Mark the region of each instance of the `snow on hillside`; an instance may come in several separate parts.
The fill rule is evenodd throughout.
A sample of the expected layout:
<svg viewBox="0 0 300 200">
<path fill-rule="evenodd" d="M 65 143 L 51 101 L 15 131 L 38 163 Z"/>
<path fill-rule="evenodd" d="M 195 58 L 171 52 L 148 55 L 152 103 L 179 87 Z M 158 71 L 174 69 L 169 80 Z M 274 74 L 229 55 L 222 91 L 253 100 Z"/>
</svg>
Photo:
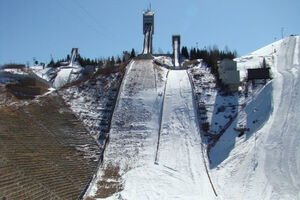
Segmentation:
<svg viewBox="0 0 300 200">
<path fill-rule="evenodd" d="M 53 80 L 53 85 L 55 88 L 59 88 L 69 83 L 71 83 L 75 81 L 80 79 L 81 75 L 82 67 L 79 65 L 73 65 L 71 66 L 63 67 L 59 68 L 59 71 L 58 71 L 54 81 Z"/>
<path fill-rule="evenodd" d="M 241 80 L 246 79 L 246 69 L 260 67 L 264 57 L 271 69 L 273 79 L 265 85 L 250 86 L 248 96 L 243 91 L 230 95 L 224 94 L 216 87 L 215 80 L 206 66 L 201 63 L 196 67 L 188 71 L 193 81 L 197 103 L 205 106 L 205 116 L 200 113 L 200 121 L 209 122 L 210 130 L 206 136 L 214 137 L 225 130 L 217 143 L 210 150 L 207 165 L 212 185 L 205 168 L 206 155 L 203 149 L 210 144 L 206 137 L 200 138 L 198 121 L 192 94 L 192 88 L 185 70 L 172 71 L 155 65 L 152 60 L 134 60 L 127 68 L 113 115 L 103 161 L 86 195 L 98 199 L 236 199 L 300 199 L 300 137 L 298 133 L 300 129 L 300 87 L 299 83 L 300 67 L 299 36 L 283 39 L 242 57 L 235 59 L 241 74 Z M 107 135 L 109 113 L 113 113 L 112 104 L 118 94 L 116 89 L 119 85 L 120 73 L 99 77 L 59 91 L 67 103 L 79 118 L 85 123 L 93 137 L 100 139 L 104 130 L 103 145 Z M 68 66 L 55 69 L 32 68 L 37 74 L 53 83 L 58 88 L 79 78 L 82 70 L 80 66 Z M 158 56 L 156 60 L 161 61 L 167 65 L 170 61 Z M 236 128 L 246 128 L 242 135 Z M 218 196 L 214 196 L 213 185 Z"/>
<path fill-rule="evenodd" d="M 274 62 L 274 60 L 276 53 L 279 49 L 282 42 L 282 40 L 279 40 L 262 48 L 244 56 L 235 59 L 236 62 L 237 60 L 237 68 L 240 72 L 240 79 L 243 80 L 246 78 L 247 74 L 247 69 L 255 68 L 259 68 L 260 67 L 265 57 L 267 64 L 271 64 L 270 65 Z"/>
<path fill-rule="evenodd" d="M 53 68 L 51 67 L 46 67 L 39 65 L 34 65 L 36 66 L 31 66 L 30 68 L 36 75 L 45 80 L 50 81 L 51 81 L 52 77 L 51 76 L 52 71 L 53 73 Z"/>
<path fill-rule="evenodd" d="M 61 66 L 56 68 L 52 67 L 34 66 L 30 67 L 31 70 L 40 77 L 52 83 L 53 87 L 58 88 L 60 88 L 66 85 L 82 78 L 82 74 L 81 73 L 83 69 L 78 63 L 74 62 L 67 66 Z"/>
<path fill-rule="evenodd" d="M 15 68 L 17 69 L 4 69 L 0 70 L 2 72 L 7 72 L 12 74 L 27 75 L 29 74 L 26 72 L 26 69 L 21 69 Z"/>
<path fill-rule="evenodd" d="M 2 67 L 4 68 L 0 68 L 0 83 L 5 84 L 9 83 L 10 82 L 18 82 L 21 76 L 22 77 L 28 75 L 30 75 L 29 74 L 26 68 L 6 68 Z"/>
<path fill-rule="evenodd" d="M 108 145 L 104 153 L 104 160 L 98 172 L 97 177 L 86 195 L 106 198 L 114 194 L 114 196 L 119 195 L 118 192 L 123 189 L 123 182 L 128 178 L 124 177 L 131 175 L 124 173 L 142 166 L 155 166 L 154 161 L 157 143 L 159 124 L 159 116 L 161 107 L 165 76 L 166 76 L 166 70 L 157 68 L 152 64 L 152 60 L 142 61 L 144 60 L 137 60 L 132 63 L 127 70 L 121 86 L 120 93 L 112 119 Z M 131 195 L 127 193 L 122 195 Z M 127 186 L 125 182 L 125 188 Z"/>
<path fill-rule="evenodd" d="M 202 139 L 200 136 L 197 115 L 193 101 L 192 90 L 186 70 L 173 71 L 156 66 L 152 60 L 135 60 L 128 67 L 121 88 L 112 119 L 107 146 L 104 152 L 104 159 L 86 195 L 98 199 L 234 199 L 300 199 L 300 122 L 299 118 L 300 108 L 300 67 L 299 36 L 292 36 L 276 42 L 245 56 L 235 59 L 241 74 L 241 80 L 245 80 L 247 68 L 259 68 L 264 58 L 271 69 L 273 79 L 264 85 L 250 86 L 248 94 L 244 93 L 245 84 L 240 92 L 230 95 L 224 94 L 216 87 L 214 78 L 203 63 L 189 70 L 199 105 L 205 105 L 205 116 L 200 113 L 200 121 L 209 122 L 210 129 Z M 93 136 L 100 138 L 103 126 L 107 126 L 106 112 L 111 105 L 110 100 L 117 95 L 115 88 L 118 74 L 84 82 L 78 86 L 74 86 L 61 91 L 64 98 L 72 109 L 89 128 Z M 39 74 L 54 77 L 53 82 L 58 87 L 77 79 L 81 68 L 64 67 L 51 72 L 41 68 Z M 208 173 L 205 168 L 206 155 L 203 149 L 211 144 L 206 138 L 217 136 L 221 137 L 209 151 Z M 167 63 L 165 58 L 159 57 L 155 59 Z M 244 127 L 243 133 L 236 130 Z M 213 185 L 218 196 L 214 196 Z M 211 178 L 212 184 L 209 179 L 208 174 Z"/>
<path fill-rule="evenodd" d="M 204 141 L 207 145 L 211 146 L 224 131 L 229 124 L 236 118 L 239 113 L 244 112 L 244 108 L 247 103 L 252 101 L 261 91 L 264 86 L 262 85 L 256 85 L 255 87 L 249 86 L 247 93 L 243 90 L 245 86 L 244 85 L 239 92 L 231 93 L 216 86 L 216 81 L 214 75 L 210 72 L 210 68 L 206 66 L 205 62 L 200 62 L 197 66 L 190 69 L 188 71 L 192 79 L 197 103 L 199 104 L 200 120 L 203 134 L 208 141 Z M 242 129 L 245 128 L 245 124 L 241 117 L 234 128 Z M 240 134 L 236 132 L 237 136 Z"/>
<path fill-rule="evenodd" d="M 210 164 L 214 184 L 221 199 L 300 199 L 300 134 L 299 136 L 300 124 L 299 116 L 300 110 L 300 86 L 299 81 L 300 69 L 299 62 L 300 58 L 299 49 L 299 36 L 295 37 L 289 37 L 276 42 L 250 54 L 237 59 L 239 68 L 245 76 L 245 69 L 249 67 L 257 67 L 264 57 L 271 68 L 274 79 L 262 88 L 247 104 L 243 112 L 239 113 L 237 118 L 226 131 L 217 144 L 212 148 L 210 153 L 211 165 Z M 237 137 L 234 129 L 240 121 L 249 129 L 242 137 Z"/>
<path fill-rule="evenodd" d="M 194 106 L 192 88 L 186 70 L 171 71 L 154 65 L 151 60 L 136 60 L 128 69 L 122 84 L 119 97 L 113 117 L 109 137 L 109 142 L 104 154 L 104 160 L 98 171 L 97 175 L 88 191 L 86 196 L 92 196 L 98 199 L 136 199 L 140 200 L 147 199 L 216 199 L 215 195 L 207 173 L 205 163 L 209 163 L 205 159 L 198 123 L 197 113 Z"/>
<path fill-rule="evenodd" d="M 173 65 L 172 58 L 168 56 L 157 56 L 154 58 L 155 62 L 156 62 L 163 66 L 170 67 L 174 66 Z"/>
<path fill-rule="evenodd" d="M 123 76 L 123 72 L 116 72 L 118 73 L 104 74 L 98 75 L 96 78 L 88 80 L 76 85 L 66 88 L 59 90 L 59 92 L 67 104 L 78 117 L 78 118 L 82 120 L 86 127 L 88 127 L 90 134 L 102 144 L 104 143 L 105 133 L 107 132 L 108 128 L 109 119 L 113 111 L 113 104 L 117 97 L 117 92 Z"/>
</svg>

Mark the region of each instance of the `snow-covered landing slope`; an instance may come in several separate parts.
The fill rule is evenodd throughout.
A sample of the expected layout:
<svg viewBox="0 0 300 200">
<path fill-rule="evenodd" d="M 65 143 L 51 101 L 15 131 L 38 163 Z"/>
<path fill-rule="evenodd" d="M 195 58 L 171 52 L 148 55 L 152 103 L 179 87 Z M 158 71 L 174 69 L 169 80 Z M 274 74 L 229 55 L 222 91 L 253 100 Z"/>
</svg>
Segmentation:
<svg viewBox="0 0 300 200">
<path fill-rule="evenodd" d="M 104 154 L 104 160 L 98 172 L 98 184 L 94 183 L 88 194 L 97 198 L 116 199 L 135 199 L 139 200 L 154 199 L 160 200 L 177 199 L 216 199 L 207 175 L 203 158 L 199 129 L 197 119 L 197 113 L 194 106 L 192 88 L 186 71 L 168 71 L 153 65 L 151 60 L 140 60 L 133 63 L 128 69 L 121 87 L 120 93 L 112 121 L 108 145 Z"/>
<path fill-rule="evenodd" d="M 239 138 L 233 130 L 235 123 L 226 131 L 217 144 L 212 150 L 210 154 L 213 163 L 212 176 L 219 195 L 223 199 L 300 199 L 300 120 L 299 116 L 300 110 L 300 67 L 299 36 L 295 37 L 289 37 L 268 46 L 237 60 L 242 62 L 237 63 L 239 68 L 261 62 L 262 56 L 270 58 L 268 64 L 270 65 L 274 79 L 245 107 L 245 112 L 240 114 L 237 119 L 242 118 L 246 121 L 246 125 L 250 128 L 250 132 Z M 224 157 L 221 162 L 217 158 Z"/>
<path fill-rule="evenodd" d="M 59 69 L 59 71 L 58 71 L 54 81 L 53 82 L 53 86 L 56 88 L 60 88 L 68 84 L 80 79 L 81 75 L 80 72 L 82 71 L 82 67 L 79 65 L 71 65 L 73 66 L 61 67 Z"/>
<path fill-rule="evenodd" d="M 157 173 L 152 173 L 150 178 L 155 181 L 146 184 L 147 188 L 153 188 L 152 193 L 149 197 L 149 199 L 193 199 L 214 199 L 215 197 L 212 187 L 210 184 L 206 171 L 202 151 L 202 144 L 200 135 L 196 110 L 194 106 L 192 88 L 186 70 L 181 70 L 179 71 L 170 71 L 168 76 L 164 103 L 162 123 L 162 128 L 158 152 L 158 164 L 160 165 L 153 169 Z"/>
<path fill-rule="evenodd" d="M 60 88 L 66 85 L 82 78 L 82 74 L 81 73 L 83 69 L 78 63 L 73 63 L 67 66 L 61 66 L 56 68 L 52 67 L 48 67 L 38 66 L 33 66 L 29 68 L 37 75 L 43 79 L 44 79 L 52 83 L 53 87 L 58 88 Z"/>
<path fill-rule="evenodd" d="M 142 169 L 139 167 L 147 167 L 151 168 L 157 165 L 154 165 L 158 136 L 160 114 L 166 75 L 166 70 L 153 65 L 152 60 L 136 60 L 128 68 L 122 83 L 118 100 L 116 105 L 111 124 L 111 129 L 109 135 L 109 142 L 104 153 L 104 160 L 98 172 L 98 184 L 95 182 L 88 194 L 93 196 L 105 198 L 113 195 L 112 198 L 116 199 L 119 194 L 113 194 L 125 188 L 120 195 L 127 197 L 131 191 L 137 191 L 135 186 L 129 186 L 133 179 L 128 178 L 133 170 Z M 142 199 L 137 193 L 136 199 Z M 139 182 L 134 183 L 139 185 Z"/>
</svg>

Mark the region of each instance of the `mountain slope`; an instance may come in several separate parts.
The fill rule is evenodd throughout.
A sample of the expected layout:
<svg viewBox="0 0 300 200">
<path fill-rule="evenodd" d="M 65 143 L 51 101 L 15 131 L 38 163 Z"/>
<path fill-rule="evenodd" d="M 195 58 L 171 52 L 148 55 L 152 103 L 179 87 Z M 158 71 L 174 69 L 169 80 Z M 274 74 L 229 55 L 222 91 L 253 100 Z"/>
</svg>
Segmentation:
<svg viewBox="0 0 300 200">
<path fill-rule="evenodd" d="M 246 118 L 247 127 L 250 127 L 250 132 L 243 137 L 237 138 L 234 134 L 233 127 L 229 127 L 215 147 L 211 150 L 210 155 L 213 164 L 220 155 L 228 154 L 222 162 L 212 169 L 213 179 L 221 198 L 226 199 L 300 199 L 300 137 L 299 133 L 300 127 L 299 110 L 300 112 L 300 88 L 299 81 L 300 67 L 299 62 L 300 58 L 299 51 L 299 36 L 295 37 L 289 37 L 270 45 L 244 57 L 237 59 L 239 69 L 243 71 L 245 67 L 258 65 L 264 56 L 271 68 L 274 79 L 262 89 L 262 91 L 245 107 L 245 112 L 240 114 L 237 118 Z"/>
</svg>

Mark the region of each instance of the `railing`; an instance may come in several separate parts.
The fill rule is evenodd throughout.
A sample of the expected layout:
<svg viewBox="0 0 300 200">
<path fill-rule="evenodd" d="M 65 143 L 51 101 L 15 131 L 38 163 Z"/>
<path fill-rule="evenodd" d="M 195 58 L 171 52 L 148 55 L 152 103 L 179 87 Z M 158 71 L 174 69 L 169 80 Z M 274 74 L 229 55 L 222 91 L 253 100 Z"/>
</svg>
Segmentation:
<svg viewBox="0 0 300 200">
<path fill-rule="evenodd" d="M 156 153 L 155 158 L 155 164 L 157 164 L 158 156 L 158 154 L 160 142 L 161 129 L 162 123 L 163 112 L 164 104 L 165 97 L 167 84 L 169 71 L 168 71 L 166 76 L 166 80 L 165 84 L 163 97 L 161 109 L 159 119 L 159 123 L 158 138 Z"/>
<path fill-rule="evenodd" d="M 190 84 L 192 88 L 193 100 L 194 109 L 195 109 L 197 114 L 196 116 L 198 123 L 198 127 L 200 137 L 202 138 L 201 131 L 201 125 L 200 127 L 201 121 L 199 119 L 200 115 L 199 108 L 199 106 L 197 102 L 197 97 L 195 91 L 195 86 L 189 73 L 186 70 L 187 76 L 188 74 Z M 201 141 L 201 151 L 206 172 L 211 185 L 213 191 L 216 197 L 217 196 L 218 196 L 211 179 L 208 169 L 206 159 L 204 154 L 205 148 L 204 149 L 203 145 Z"/>
</svg>

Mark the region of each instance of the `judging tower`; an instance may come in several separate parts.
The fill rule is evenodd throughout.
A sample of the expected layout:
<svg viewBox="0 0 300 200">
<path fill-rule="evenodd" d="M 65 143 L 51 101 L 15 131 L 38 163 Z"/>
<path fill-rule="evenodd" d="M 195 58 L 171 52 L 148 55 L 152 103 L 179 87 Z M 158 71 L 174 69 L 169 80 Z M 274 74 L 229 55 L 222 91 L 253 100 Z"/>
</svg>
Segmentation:
<svg viewBox="0 0 300 200">
<path fill-rule="evenodd" d="M 152 54 L 152 37 L 154 33 L 154 12 L 149 9 L 143 13 L 143 29 L 144 39 L 143 54 Z"/>
</svg>

